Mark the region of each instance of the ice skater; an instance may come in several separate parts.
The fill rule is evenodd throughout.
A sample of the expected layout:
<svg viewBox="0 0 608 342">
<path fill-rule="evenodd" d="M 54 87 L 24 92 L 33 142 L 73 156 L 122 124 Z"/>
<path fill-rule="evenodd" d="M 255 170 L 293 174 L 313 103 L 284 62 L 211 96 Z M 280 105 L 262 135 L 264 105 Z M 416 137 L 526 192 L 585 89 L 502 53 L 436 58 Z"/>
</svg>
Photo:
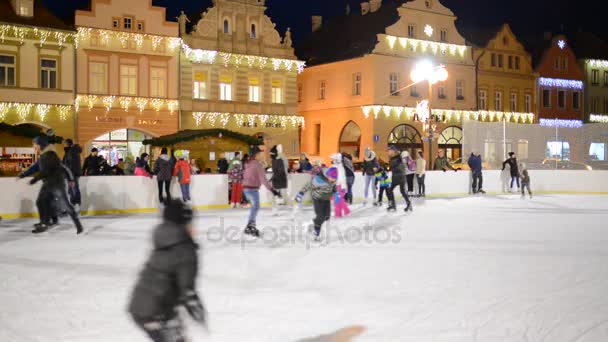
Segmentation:
<svg viewBox="0 0 608 342">
<path fill-rule="evenodd" d="M 230 163 L 228 171 L 228 174 L 231 185 L 231 208 L 239 208 L 242 202 L 243 186 L 242 184 L 243 180 L 243 162 L 241 158 L 240 152 L 236 152 L 234 159 Z"/>
<path fill-rule="evenodd" d="M 513 191 L 514 182 L 516 182 L 518 191 L 519 191 L 520 187 L 520 182 L 518 164 L 516 156 L 514 152 L 508 152 L 509 158 L 503 162 L 502 169 L 503 172 L 508 164 L 509 165 L 511 178 L 509 192 Z"/>
<path fill-rule="evenodd" d="M 529 172 L 522 164 L 521 167 L 522 170 L 521 175 L 521 195 L 522 199 L 525 198 L 525 190 L 527 189 L 530 198 L 532 198 L 532 194 L 530 186 L 530 177 Z"/>
<path fill-rule="evenodd" d="M 273 188 L 280 192 L 281 196 L 273 196 L 272 214 L 276 216 L 279 215 L 279 206 L 283 203 L 286 198 L 288 185 L 288 162 L 283 153 L 283 148 L 281 144 L 274 146 L 270 149 L 270 154 L 272 161 L 272 174 L 271 181 Z"/>
<path fill-rule="evenodd" d="M 413 210 L 411 201 L 405 188 L 406 177 L 405 174 L 405 166 L 401 157 L 399 149 L 395 146 L 390 146 L 388 149 L 388 154 L 390 158 L 390 170 L 392 174 L 391 188 L 388 188 L 387 194 L 389 199 L 389 205 L 387 209 L 389 211 L 395 211 L 397 210 L 394 192 L 394 189 L 398 187 L 402 195 L 406 202 L 405 212 L 411 211 Z"/>
<path fill-rule="evenodd" d="M 483 189 L 483 169 L 481 155 L 476 155 L 472 152 L 468 160 L 468 165 L 471 169 L 472 183 L 472 193 L 475 194 L 479 193 L 483 194 L 487 193 Z"/>
<path fill-rule="evenodd" d="M 377 183 L 379 188 L 377 206 L 382 207 L 383 197 L 386 192 L 387 197 L 387 201 L 390 203 L 388 192 L 391 185 L 391 180 L 388 175 L 384 169 L 380 167 L 381 168 L 375 168 L 376 185 Z"/>
<path fill-rule="evenodd" d="M 427 163 L 424 158 L 422 150 L 418 150 L 418 157 L 416 160 L 416 178 L 418 186 L 418 194 L 417 192 L 418 197 L 425 197 L 426 187 L 425 188 L 426 168 Z"/>
<path fill-rule="evenodd" d="M 170 191 L 171 186 L 171 182 L 175 165 L 172 161 L 170 156 L 168 155 L 168 151 L 166 147 L 162 147 L 160 157 L 155 161 L 154 166 L 153 174 L 156 175 L 157 179 L 159 201 L 161 205 L 168 203 L 172 199 Z M 163 189 L 165 195 L 163 197 Z"/>
<path fill-rule="evenodd" d="M 373 169 L 376 167 L 380 167 L 375 153 L 370 148 L 366 146 L 364 154 L 363 171 L 365 184 L 364 191 L 364 200 L 363 205 L 367 205 L 369 190 L 371 186 L 373 197 L 372 205 L 376 205 L 376 196 L 375 175 Z"/>
<path fill-rule="evenodd" d="M 335 184 L 338 177 L 338 168 L 332 167 L 321 172 L 313 176 L 311 180 L 301 189 L 295 199 L 297 203 L 302 203 L 303 199 L 305 193 L 310 191 L 313 201 L 313 205 L 315 213 L 314 224 L 309 231 L 313 234 L 316 241 L 320 241 L 320 236 L 322 225 L 330 220 L 331 214 L 331 199 L 337 191 L 336 185 Z"/>
<path fill-rule="evenodd" d="M 345 169 L 342 163 L 342 153 L 338 153 L 331 156 L 332 162 L 332 167 L 336 167 L 337 173 L 336 187 L 337 189 L 334 198 L 335 217 L 339 218 L 349 215 L 351 211 L 348 206 L 346 199 L 347 189 L 348 189 Z"/>
<path fill-rule="evenodd" d="M 206 312 L 196 290 L 196 280 L 199 266 L 198 253 L 198 246 L 193 239 L 194 234 L 192 224 L 193 213 L 191 209 L 179 200 L 168 200 L 163 212 L 163 221 L 155 230 L 153 236 L 153 250 L 140 275 L 131 297 L 128 311 L 135 322 L 149 337 L 154 342 L 185 342 L 184 328 L 177 309 L 183 305 L 195 321 L 204 325 L 206 321 Z"/>
<path fill-rule="evenodd" d="M 182 193 L 182 198 L 185 203 L 189 203 L 191 200 L 190 190 L 191 176 L 191 172 L 187 154 L 185 151 L 179 150 L 175 152 L 176 159 L 178 159 L 174 168 L 173 172 L 173 176 L 178 178 L 178 181 L 180 185 L 180 189 Z"/>
</svg>

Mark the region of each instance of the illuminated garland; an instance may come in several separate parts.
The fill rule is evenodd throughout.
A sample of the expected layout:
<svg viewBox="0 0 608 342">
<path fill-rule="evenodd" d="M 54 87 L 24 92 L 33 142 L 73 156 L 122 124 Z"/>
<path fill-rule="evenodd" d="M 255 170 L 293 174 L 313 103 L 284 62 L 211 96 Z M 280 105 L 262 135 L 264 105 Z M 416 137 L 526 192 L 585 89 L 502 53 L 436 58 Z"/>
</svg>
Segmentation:
<svg viewBox="0 0 608 342">
<path fill-rule="evenodd" d="M 387 35 L 386 39 L 391 50 L 395 48 L 397 41 L 403 50 L 411 47 L 414 52 L 419 52 L 423 53 L 428 52 L 432 52 L 435 56 L 439 52 L 445 54 L 449 52 L 452 56 L 456 56 L 457 52 L 461 57 L 465 57 L 467 49 L 467 45 L 461 45 L 430 41 L 410 38 Z M 420 51 L 418 51 L 418 47 L 420 47 Z"/>
<path fill-rule="evenodd" d="M 544 78 L 539 78 L 539 83 L 541 86 L 559 88 L 577 89 L 582 90 L 583 88 L 583 81 L 575 80 L 560 79 L 550 78 Z"/>
<path fill-rule="evenodd" d="M 72 106 L 66 105 L 53 105 L 45 104 L 23 103 L 18 103 L 0 102 L 0 121 L 4 120 L 7 114 L 12 110 L 18 117 L 20 121 L 25 121 L 29 118 L 33 111 L 38 117 L 40 122 L 46 121 L 48 114 L 54 106 L 56 112 L 59 114 L 59 119 L 62 121 L 66 121 L 69 113 L 72 109 Z"/>
<path fill-rule="evenodd" d="M 75 36 L 75 44 L 77 49 L 83 40 L 87 40 L 96 35 L 101 39 L 103 45 L 108 45 L 111 39 L 117 39 L 123 48 L 128 47 L 128 43 L 132 41 L 136 43 L 138 49 L 141 49 L 145 40 L 150 40 L 153 50 L 157 50 L 160 45 L 163 44 L 167 47 L 170 52 L 174 52 L 181 46 L 182 42 L 181 38 L 160 36 L 147 34 L 117 31 L 79 27 Z"/>
<path fill-rule="evenodd" d="M 229 123 L 231 118 L 239 128 L 247 122 L 250 127 L 254 127 L 257 120 L 261 127 L 265 127 L 269 124 L 286 129 L 288 124 L 290 124 L 291 128 L 305 127 L 305 120 L 303 117 L 294 115 L 251 114 L 229 113 L 206 112 L 195 112 L 191 114 L 195 121 L 196 126 L 201 126 L 204 120 L 212 127 L 217 127 L 220 123 L 222 127 L 226 127 Z"/>
<path fill-rule="evenodd" d="M 574 120 L 552 119 L 540 119 L 538 123 L 542 126 L 549 127 L 556 127 L 575 128 L 579 128 L 583 127 L 583 122 L 579 120 Z"/>
<path fill-rule="evenodd" d="M 608 68 L 608 60 L 588 60 L 587 63 L 593 67 L 604 68 L 604 69 Z"/>
<path fill-rule="evenodd" d="M 256 66 L 262 70 L 271 64 L 275 72 L 281 69 L 289 71 L 297 70 L 298 73 L 302 73 L 305 66 L 305 62 L 296 60 L 283 59 L 237 54 L 207 50 L 197 49 L 192 49 L 185 43 L 181 45 L 185 56 L 193 63 L 202 63 L 213 64 L 217 61 L 219 56 L 222 64 L 226 67 L 231 64 L 238 67 L 245 66 L 252 68 Z"/>
<path fill-rule="evenodd" d="M 534 123 L 534 113 L 507 112 L 493 111 L 474 111 L 458 110 L 432 109 L 432 115 L 442 118 L 444 121 L 461 120 L 466 119 L 478 121 L 501 121 L 506 120 L 508 123 L 512 121 L 526 123 Z M 382 112 L 387 119 L 393 115 L 399 120 L 404 113 L 406 120 L 414 120 L 417 108 L 411 107 L 392 106 L 380 105 L 361 106 L 365 118 L 369 118 L 372 113 L 376 120 Z"/>
<path fill-rule="evenodd" d="M 52 38 L 61 48 L 66 42 L 74 41 L 75 34 L 73 33 L 43 29 L 9 25 L 3 24 L 5 25 L 0 25 L 0 41 L 4 43 L 5 39 L 8 37 L 16 38 L 23 44 L 26 39 L 34 39 L 39 40 L 40 45 L 42 46 Z"/>
<path fill-rule="evenodd" d="M 594 114 L 590 114 L 590 120 L 588 121 L 595 123 L 608 123 L 608 115 Z"/>
<path fill-rule="evenodd" d="M 84 95 L 77 95 L 75 102 L 75 109 L 77 113 L 82 105 L 86 106 L 89 110 L 93 109 L 96 105 L 104 108 L 108 113 L 115 105 L 119 105 L 121 109 L 127 112 L 134 106 L 140 113 L 147 108 L 153 109 L 158 112 L 164 108 L 172 114 L 178 109 L 180 101 L 157 98 L 152 98 L 132 97 L 122 96 L 118 97 L 114 96 Z"/>
</svg>

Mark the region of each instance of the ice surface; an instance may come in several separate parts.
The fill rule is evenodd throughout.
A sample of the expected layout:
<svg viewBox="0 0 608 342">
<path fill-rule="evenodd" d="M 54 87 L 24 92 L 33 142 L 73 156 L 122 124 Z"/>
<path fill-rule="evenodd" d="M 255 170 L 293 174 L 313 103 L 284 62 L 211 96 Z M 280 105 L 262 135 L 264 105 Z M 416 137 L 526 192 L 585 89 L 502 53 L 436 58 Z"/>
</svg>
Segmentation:
<svg viewBox="0 0 608 342">
<path fill-rule="evenodd" d="M 223 225 L 242 228 L 246 220 L 246 209 L 200 212 L 196 221 L 203 259 L 199 288 L 209 311 L 210 334 L 191 324 L 188 332 L 193 341 L 299 341 L 358 324 L 367 329 L 356 341 L 469 341 L 492 342 L 496 341 L 599 342 L 608 340 L 608 196 L 561 196 L 553 195 L 522 201 L 518 196 L 476 197 L 453 199 L 435 199 L 416 203 L 414 214 L 387 214 L 384 209 L 356 207 L 352 217 L 333 221 L 328 246 L 309 245 L 306 241 L 271 241 L 275 229 L 293 225 L 288 208 L 282 217 L 272 217 L 269 209 L 263 209 L 258 225 L 266 227 L 266 242 L 255 244 L 218 240 L 218 234 L 207 235 L 209 228 Z M 125 313 L 126 304 L 137 274 L 150 249 L 150 233 L 159 218 L 155 215 L 88 217 L 82 219 L 89 234 L 77 237 L 68 221 L 57 230 L 37 237 L 29 233 L 33 220 L 0 221 L 0 342 L 112 341 L 147 341 Z M 375 233 L 378 239 L 386 240 L 390 231 L 392 242 L 344 242 L 342 233 L 348 231 L 351 241 L 358 232 Z M 313 217 L 310 208 L 304 208 L 296 223 L 306 223 Z"/>
</svg>

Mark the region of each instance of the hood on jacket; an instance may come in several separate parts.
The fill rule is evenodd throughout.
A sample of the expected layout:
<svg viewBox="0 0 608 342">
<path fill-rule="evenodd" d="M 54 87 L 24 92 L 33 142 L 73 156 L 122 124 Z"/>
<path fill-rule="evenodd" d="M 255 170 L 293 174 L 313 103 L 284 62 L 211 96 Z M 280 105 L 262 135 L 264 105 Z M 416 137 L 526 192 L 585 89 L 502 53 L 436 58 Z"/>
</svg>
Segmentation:
<svg viewBox="0 0 608 342">
<path fill-rule="evenodd" d="M 374 151 L 368 150 L 366 150 L 365 158 L 366 159 L 364 160 L 369 162 L 374 160 L 375 158 L 376 160 L 376 155 Z"/>
<path fill-rule="evenodd" d="M 163 154 L 159 156 L 159 159 L 161 159 L 165 161 L 170 161 L 171 158 L 170 157 L 168 154 Z"/>
</svg>

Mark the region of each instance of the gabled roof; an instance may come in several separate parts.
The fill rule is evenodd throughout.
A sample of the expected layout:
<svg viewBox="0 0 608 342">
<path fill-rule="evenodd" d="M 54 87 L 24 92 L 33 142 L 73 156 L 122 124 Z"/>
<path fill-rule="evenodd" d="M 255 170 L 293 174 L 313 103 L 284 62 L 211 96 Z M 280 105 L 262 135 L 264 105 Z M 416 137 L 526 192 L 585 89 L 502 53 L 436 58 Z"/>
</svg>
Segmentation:
<svg viewBox="0 0 608 342">
<path fill-rule="evenodd" d="M 381 7 L 378 11 L 364 15 L 354 13 L 334 18 L 324 23 L 322 27 L 311 35 L 296 47 L 296 55 L 301 60 L 307 61 L 307 65 L 312 66 L 360 57 L 372 52 L 378 43 L 377 35 L 385 32 L 386 28 L 396 23 L 399 19 L 397 8 L 410 0 L 385 0 Z"/>
<path fill-rule="evenodd" d="M 13 7 L 10 3 L 10 0 L 0 0 L 0 22 L 3 23 L 36 27 L 63 30 L 72 31 L 75 29 L 68 25 L 49 11 L 44 5 L 42 0 L 34 0 L 34 13 L 33 17 L 22 17 L 16 14 Z"/>
</svg>

